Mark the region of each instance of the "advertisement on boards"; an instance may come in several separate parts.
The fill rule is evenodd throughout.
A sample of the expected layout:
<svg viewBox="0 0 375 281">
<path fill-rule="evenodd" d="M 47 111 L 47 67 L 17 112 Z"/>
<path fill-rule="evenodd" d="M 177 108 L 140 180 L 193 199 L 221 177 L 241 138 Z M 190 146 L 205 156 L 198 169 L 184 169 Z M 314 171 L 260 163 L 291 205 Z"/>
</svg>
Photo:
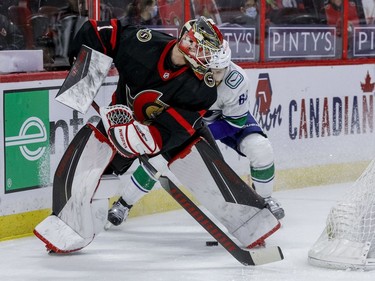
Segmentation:
<svg viewBox="0 0 375 281">
<path fill-rule="evenodd" d="M 91 109 L 84 115 L 56 101 L 55 97 L 63 81 L 59 80 L 33 81 L 29 82 L 2 84 L 0 88 L 2 95 L 2 107 L 4 119 L 2 124 L 4 135 L 2 139 L 3 152 L 0 166 L 3 171 L 1 181 L 0 201 L 3 203 L 0 209 L 0 216 L 51 207 L 51 186 L 56 168 L 67 147 L 74 136 L 83 125 L 89 122 L 95 125 L 99 122 L 100 118 L 95 110 Z M 108 77 L 97 95 L 96 102 L 100 105 L 108 105 L 117 82 L 118 77 Z M 2 196 L 6 196 L 6 200 L 2 200 Z"/>
<path fill-rule="evenodd" d="M 247 69 L 246 71 L 252 83 L 250 94 L 252 113 L 273 144 L 274 149 L 276 166 L 280 169 L 289 169 L 322 165 L 372 160 L 375 156 L 375 148 L 373 144 L 375 140 L 374 127 L 374 101 L 375 73 L 373 65 L 355 65 L 355 72 L 352 66 L 299 67 L 293 68 L 265 69 Z"/>
<path fill-rule="evenodd" d="M 249 99 L 251 112 L 269 138 L 273 147 L 276 167 L 278 171 L 313 167 L 324 167 L 331 164 L 354 163 L 360 161 L 371 161 L 375 156 L 374 110 L 375 68 L 372 64 L 364 65 L 271 68 L 263 69 L 246 69 L 245 71 L 250 80 Z M 0 178 L 2 184 L 0 194 L 1 204 L 0 215 L 23 212 L 51 207 L 51 184 L 54 172 L 66 148 L 73 137 L 86 122 L 97 123 L 99 119 L 98 115 L 92 108 L 87 114 L 83 115 L 55 101 L 55 96 L 63 80 L 51 80 L 49 81 L 35 81 L 0 85 L 1 99 L 4 121 L 1 125 L 3 129 L 1 160 L 2 174 Z M 239 156 L 230 148 L 220 145 L 225 159 L 239 175 L 246 175 L 249 170 L 247 159 Z M 99 104 L 104 105 L 108 104 L 116 85 L 116 77 L 107 78 L 96 99 Z"/>
<path fill-rule="evenodd" d="M 5 150 L 4 160 L 5 192 L 6 193 L 49 185 L 50 162 L 49 139 L 50 134 L 49 125 L 49 90 L 29 90 L 4 92 L 4 118 Z"/>
</svg>

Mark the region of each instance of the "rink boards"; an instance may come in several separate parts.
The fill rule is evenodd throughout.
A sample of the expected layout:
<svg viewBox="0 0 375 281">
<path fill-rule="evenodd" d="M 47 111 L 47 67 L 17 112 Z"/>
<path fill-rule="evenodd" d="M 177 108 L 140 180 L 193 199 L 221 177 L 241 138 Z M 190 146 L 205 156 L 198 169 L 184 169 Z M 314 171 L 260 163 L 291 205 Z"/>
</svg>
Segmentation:
<svg viewBox="0 0 375 281">
<path fill-rule="evenodd" d="M 374 139 L 374 108 L 373 104 L 375 71 L 374 66 L 365 64 L 349 66 L 327 66 L 265 69 L 246 69 L 252 85 L 246 98 L 251 102 L 251 112 L 261 125 L 273 144 L 276 169 L 276 191 L 307 186 L 350 181 L 355 180 L 375 154 Z M 51 199 L 51 184 L 56 167 L 68 144 L 78 130 L 87 122 L 97 123 L 99 118 L 93 109 L 84 116 L 56 102 L 54 98 L 65 77 L 65 72 L 38 75 L 24 74 L 0 76 L 0 106 L 3 118 L 0 123 L 0 139 L 2 148 L 0 155 L 0 240 L 29 235 L 35 225 L 50 213 Z M 156 189 L 135 206 L 132 212 L 133 216 L 179 208 L 162 189 Z M 249 169 L 247 160 L 237 155 L 227 147 L 219 145 L 227 161 L 242 177 L 247 178 Z M 108 103 L 116 86 L 117 76 L 113 75 L 107 78 L 98 95 L 96 101 L 103 105 Z"/>
</svg>

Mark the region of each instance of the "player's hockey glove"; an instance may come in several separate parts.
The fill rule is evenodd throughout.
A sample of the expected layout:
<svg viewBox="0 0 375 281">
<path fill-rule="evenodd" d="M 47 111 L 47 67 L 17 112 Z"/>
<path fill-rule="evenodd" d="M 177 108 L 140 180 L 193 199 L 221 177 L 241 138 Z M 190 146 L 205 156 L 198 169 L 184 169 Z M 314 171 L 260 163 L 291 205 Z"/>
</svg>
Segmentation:
<svg viewBox="0 0 375 281">
<path fill-rule="evenodd" d="M 149 127 L 140 123 L 133 118 L 132 111 L 127 107 L 123 105 L 114 105 L 100 108 L 100 112 L 104 126 L 107 132 L 109 139 L 119 153 L 123 156 L 128 158 L 132 158 L 142 154 L 152 155 L 158 153 L 160 149 L 150 131 Z"/>
</svg>

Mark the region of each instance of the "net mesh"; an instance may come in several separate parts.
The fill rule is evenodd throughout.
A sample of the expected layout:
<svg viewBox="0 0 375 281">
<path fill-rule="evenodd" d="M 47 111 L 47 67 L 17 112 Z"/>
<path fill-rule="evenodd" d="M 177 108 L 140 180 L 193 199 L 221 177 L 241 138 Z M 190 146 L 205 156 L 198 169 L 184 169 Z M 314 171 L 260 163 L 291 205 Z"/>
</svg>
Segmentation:
<svg viewBox="0 0 375 281">
<path fill-rule="evenodd" d="M 328 216 L 326 228 L 328 239 L 343 239 L 355 242 L 363 243 L 370 242 L 371 246 L 368 257 L 375 257 L 375 175 L 375 161 L 373 160 L 362 174 L 353 185 L 345 194 L 342 200 L 339 201 L 331 210 Z"/>
<path fill-rule="evenodd" d="M 375 270 L 375 176 L 375 160 L 373 160 L 359 178 L 329 212 L 326 223 L 326 227 L 321 235 L 308 252 L 309 263 L 318 266 L 337 269 L 371 270 Z"/>
</svg>

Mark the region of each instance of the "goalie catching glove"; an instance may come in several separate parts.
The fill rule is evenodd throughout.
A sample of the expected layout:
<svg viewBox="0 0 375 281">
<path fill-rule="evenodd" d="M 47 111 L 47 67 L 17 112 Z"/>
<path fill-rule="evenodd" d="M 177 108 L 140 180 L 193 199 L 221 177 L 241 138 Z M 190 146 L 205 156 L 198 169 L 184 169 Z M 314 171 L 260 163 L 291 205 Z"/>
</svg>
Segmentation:
<svg viewBox="0 0 375 281">
<path fill-rule="evenodd" d="M 149 127 L 140 123 L 134 119 L 131 109 L 123 105 L 113 105 L 115 106 L 101 107 L 100 110 L 100 114 L 109 139 L 118 152 L 123 156 L 128 158 L 132 158 L 142 154 L 154 155 L 160 151 L 160 149 L 151 132 Z"/>
</svg>

